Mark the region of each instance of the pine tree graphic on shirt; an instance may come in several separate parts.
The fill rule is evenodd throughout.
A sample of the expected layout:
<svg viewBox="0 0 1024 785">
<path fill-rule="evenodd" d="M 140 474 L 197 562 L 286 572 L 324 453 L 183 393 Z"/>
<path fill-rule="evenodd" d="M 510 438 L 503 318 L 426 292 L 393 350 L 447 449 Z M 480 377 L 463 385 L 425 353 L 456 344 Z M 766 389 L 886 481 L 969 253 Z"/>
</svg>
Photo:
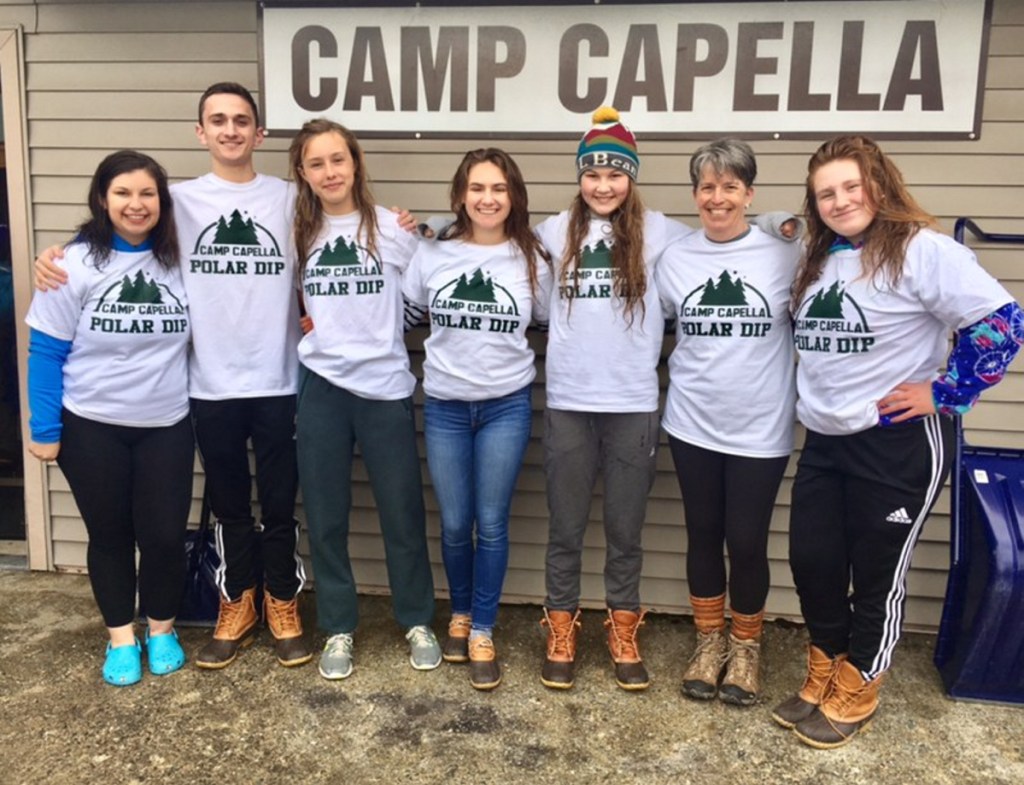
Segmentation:
<svg viewBox="0 0 1024 785">
<path fill-rule="evenodd" d="M 362 263 L 360 259 L 356 242 L 347 243 L 344 238 L 339 236 L 332 245 L 329 239 L 320 250 L 320 254 L 316 262 L 317 266 L 360 266 Z"/>
<path fill-rule="evenodd" d="M 262 249 L 254 254 L 243 254 L 241 258 L 258 258 L 264 260 L 283 257 L 280 244 L 268 229 L 245 211 L 236 208 L 229 213 L 223 214 L 200 231 L 192 246 L 191 255 L 194 259 L 201 258 L 205 260 L 237 260 L 240 254 L 233 249 L 241 247 Z"/>
<path fill-rule="evenodd" d="M 225 220 L 224 215 L 219 218 L 215 235 L 213 241 L 218 244 L 250 245 L 259 245 L 256 228 L 251 218 L 245 220 L 237 208 L 231 214 L 229 220 Z"/>
<path fill-rule="evenodd" d="M 515 298 L 508 289 L 481 268 L 477 268 L 470 273 L 464 272 L 437 289 L 429 306 L 434 315 L 434 323 L 442 326 L 466 327 L 470 329 L 488 329 L 488 323 L 481 324 L 481 318 L 503 321 L 497 328 L 491 325 L 490 329 L 495 332 L 511 332 L 518 323 L 508 319 L 519 316 L 519 307 Z M 469 318 L 479 315 L 485 315 L 480 318 Z"/>
<path fill-rule="evenodd" d="M 843 302 L 846 296 L 845 290 L 841 289 L 837 280 L 828 290 L 819 290 L 814 296 L 804 315 L 806 319 L 843 319 Z"/>
<path fill-rule="evenodd" d="M 494 288 L 494 283 L 490 277 L 485 278 L 479 267 L 473 273 L 471 278 L 467 280 L 465 272 L 460 276 L 449 298 L 484 303 L 497 303 Z"/>
<path fill-rule="evenodd" d="M 718 279 L 717 284 L 709 277 L 698 305 L 748 305 L 744 282 L 737 276 L 734 280 L 727 271 L 723 270 Z"/>
<path fill-rule="evenodd" d="M 612 267 L 612 259 L 611 248 L 604 239 L 600 239 L 597 243 L 592 246 L 587 244 L 582 250 L 579 265 L 579 269 L 607 269 Z"/>
<path fill-rule="evenodd" d="M 120 291 L 116 299 L 116 302 L 136 304 L 159 304 L 163 301 L 160 289 L 154 281 L 145 279 L 143 272 L 139 270 L 132 281 L 127 274 L 122 279 Z"/>
</svg>

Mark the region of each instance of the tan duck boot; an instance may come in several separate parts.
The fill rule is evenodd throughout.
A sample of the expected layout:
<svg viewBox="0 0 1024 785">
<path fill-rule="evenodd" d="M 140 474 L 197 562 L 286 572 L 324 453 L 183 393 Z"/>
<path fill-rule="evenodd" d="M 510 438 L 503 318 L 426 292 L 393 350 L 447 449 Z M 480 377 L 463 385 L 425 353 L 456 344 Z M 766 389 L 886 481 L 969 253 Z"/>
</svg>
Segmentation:
<svg viewBox="0 0 1024 785">
<path fill-rule="evenodd" d="M 255 586 L 244 590 L 238 600 L 230 601 L 221 596 L 218 618 L 213 637 L 200 651 L 196 658 L 196 666 L 205 669 L 222 669 L 234 661 L 240 648 L 250 645 L 253 641 L 259 619 L 255 606 Z"/>
<path fill-rule="evenodd" d="M 808 643 L 807 664 L 807 671 L 803 685 L 797 693 L 776 706 L 772 711 L 772 719 L 783 728 L 791 729 L 799 722 L 809 717 L 822 702 L 828 690 L 835 671 L 841 662 L 847 658 L 845 653 L 831 659 L 822 649 Z"/>
<path fill-rule="evenodd" d="M 574 674 L 576 650 L 576 635 L 581 626 L 579 610 L 573 614 L 567 611 L 554 610 L 548 611 L 545 607 L 544 618 L 539 624 L 548 628 L 546 656 L 541 675 L 541 684 L 554 689 L 570 689 L 574 684 Z"/>
<path fill-rule="evenodd" d="M 615 668 L 616 683 L 623 689 L 630 691 L 646 690 L 650 683 L 649 676 L 638 650 L 637 634 L 647 611 L 608 610 L 608 618 L 603 622 L 608 631 L 608 646 Z"/>
<path fill-rule="evenodd" d="M 793 731 L 802 742 L 818 749 L 833 749 L 849 743 L 857 733 L 866 729 L 877 710 L 878 704 L 878 691 L 882 675 L 869 681 L 864 678 L 859 669 L 848 660 L 844 660 L 837 667 L 831 682 L 831 686 L 823 701 L 809 717 L 796 724 Z"/>
<path fill-rule="evenodd" d="M 264 607 L 268 627 L 275 640 L 275 652 L 278 662 L 285 667 L 295 667 L 309 662 L 314 657 L 303 636 L 303 629 L 298 607 L 299 599 L 298 595 L 287 601 L 275 598 L 265 590 Z"/>
</svg>

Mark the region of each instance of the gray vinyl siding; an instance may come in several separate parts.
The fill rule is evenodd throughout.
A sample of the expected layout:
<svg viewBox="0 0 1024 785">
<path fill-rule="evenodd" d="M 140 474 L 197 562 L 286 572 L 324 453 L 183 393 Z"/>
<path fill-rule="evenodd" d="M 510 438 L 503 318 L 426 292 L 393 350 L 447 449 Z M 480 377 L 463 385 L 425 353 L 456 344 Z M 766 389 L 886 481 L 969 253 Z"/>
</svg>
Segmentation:
<svg viewBox="0 0 1024 785">
<path fill-rule="evenodd" d="M 15 3 L 0 1 L 0 23 L 24 24 L 32 211 L 37 249 L 65 240 L 82 215 L 85 192 L 95 164 L 113 148 L 136 147 L 154 154 L 175 178 L 190 178 L 208 171 L 208 156 L 197 144 L 193 130 L 196 98 L 209 83 L 223 79 L 258 84 L 256 2 Z M 987 72 L 982 133 L 979 142 L 909 141 L 883 143 L 902 168 L 915 195 L 950 231 L 957 216 L 968 214 L 989 232 L 1024 232 L 1024 3 L 996 0 Z M 565 208 L 573 194 L 572 141 L 446 140 L 415 141 L 364 139 L 379 203 L 403 205 L 421 216 L 446 210 L 448 180 L 463 151 L 479 144 L 500 144 L 516 156 L 530 185 L 531 204 L 536 220 Z M 547 521 L 540 435 L 543 404 L 543 360 L 534 393 L 534 434 L 513 504 L 512 549 L 505 596 L 507 601 L 540 602 L 544 593 L 543 568 Z M 650 498 L 645 536 L 644 603 L 659 610 L 680 611 L 688 608 L 684 560 L 686 534 L 668 448 L 659 451 L 658 476 Z M 938 625 L 948 562 L 949 500 L 945 492 L 924 531 L 909 579 L 908 623 L 919 628 Z M 694 225 L 696 220 L 684 174 L 695 143 L 647 142 L 640 138 L 642 191 L 649 206 Z M 810 141 L 754 142 L 760 170 L 754 209 L 799 211 L 805 162 L 817 144 Z M 967 420 L 970 440 L 980 444 L 1024 448 L 1024 364 L 1020 362 Z M 363 468 L 356 468 L 351 544 L 360 589 L 370 593 L 388 590 L 373 501 Z M 65 481 L 57 468 L 49 469 L 49 492 L 54 564 L 58 570 L 83 570 L 86 534 Z M 768 542 L 773 574 L 768 614 L 797 616 L 799 609 L 786 559 L 788 509 L 795 455 L 779 496 Z M 602 605 L 603 536 L 600 525 L 601 486 L 593 493 L 592 524 L 585 539 L 583 590 L 587 606 Z M 1019 249 L 978 248 L 980 261 L 1020 299 L 1024 299 L 1024 270 Z M 256 155 L 260 171 L 285 176 L 287 138 L 270 138 Z M 429 533 L 436 582 L 443 595 L 437 505 L 428 489 Z M 422 362 L 423 328 L 409 336 L 416 371 Z M 201 471 L 197 465 L 192 521 L 198 519 Z M 543 339 L 532 337 L 541 354 Z"/>
</svg>

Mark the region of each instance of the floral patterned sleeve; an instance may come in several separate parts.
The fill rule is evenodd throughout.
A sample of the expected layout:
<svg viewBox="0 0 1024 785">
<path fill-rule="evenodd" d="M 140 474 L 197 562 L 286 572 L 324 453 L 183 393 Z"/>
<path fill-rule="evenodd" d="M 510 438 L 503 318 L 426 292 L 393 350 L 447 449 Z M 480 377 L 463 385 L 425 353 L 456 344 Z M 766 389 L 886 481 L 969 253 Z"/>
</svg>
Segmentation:
<svg viewBox="0 0 1024 785">
<path fill-rule="evenodd" d="M 936 409 L 940 414 L 953 415 L 965 414 L 976 402 L 983 391 L 999 382 L 1024 342 L 1024 312 L 1015 302 L 1011 302 L 971 325 L 959 331 L 944 374 L 933 382 L 932 389 Z"/>
</svg>

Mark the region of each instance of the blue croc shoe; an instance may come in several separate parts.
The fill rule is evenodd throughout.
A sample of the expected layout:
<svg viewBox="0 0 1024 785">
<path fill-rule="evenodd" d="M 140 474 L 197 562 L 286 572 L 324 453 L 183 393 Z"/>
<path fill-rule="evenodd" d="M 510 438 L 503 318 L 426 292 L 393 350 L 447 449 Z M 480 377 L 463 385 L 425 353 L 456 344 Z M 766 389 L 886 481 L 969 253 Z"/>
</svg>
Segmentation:
<svg viewBox="0 0 1024 785">
<path fill-rule="evenodd" d="M 177 633 L 173 630 L 166 634 L 151 635 L 147 629 L 146 640 L 147 658 L 150 672 L 155 675 L 166 675 L 180 669 L 186 663 L 186 656 L 179 642 Z"/>
<path fill-rule="evenodd" d="M 126 686 L 134 684 L 142 679 L 141 646 L 137 638 L 134 643 L 113 647 L 111 643 L 107 643 L 106 657 L 102 672 L 104 680 L 108 683 L 115 686 Z"/>
</svg>

